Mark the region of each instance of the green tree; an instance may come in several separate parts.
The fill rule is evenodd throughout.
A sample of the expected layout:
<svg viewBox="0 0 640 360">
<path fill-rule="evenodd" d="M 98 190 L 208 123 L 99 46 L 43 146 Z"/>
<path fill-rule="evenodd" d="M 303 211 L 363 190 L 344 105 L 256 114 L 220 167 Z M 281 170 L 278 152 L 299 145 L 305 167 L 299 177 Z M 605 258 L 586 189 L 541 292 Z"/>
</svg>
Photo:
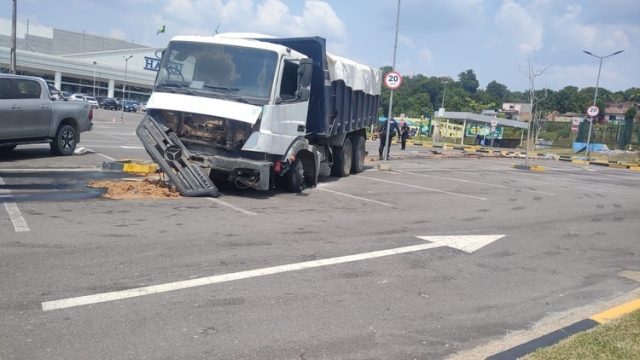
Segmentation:
<svg viewBox="0 0 640 360">
<path fill-rule="evenodd" d="M 458 75 L 460 86 L 467 92 L 473 95 L 477 90 L 479 86 L 479 81 L 478 81 L 474 72 L 471 68 L 463 72 Z"/>
<path fill-rule="evenodd" d="M 624 130 L 620 138 L 618 143 L 619 147 L 623 149 L 631 143 L 633 127 L 634 120 L 637 114 L 637 110 L 635 106 L 631 106 L 625 113 L 625 117 Z"/>
<path fill-rule="evenodd" d="M 497 81 L 493 80 L 487 85 L 486 90 L 487 95 L 491 96 L 493 101 L 499 103 L 504 103 L 507 98 L 508 93 L 508 89 L 506 85 L 497 82 Z"/>
</svg>

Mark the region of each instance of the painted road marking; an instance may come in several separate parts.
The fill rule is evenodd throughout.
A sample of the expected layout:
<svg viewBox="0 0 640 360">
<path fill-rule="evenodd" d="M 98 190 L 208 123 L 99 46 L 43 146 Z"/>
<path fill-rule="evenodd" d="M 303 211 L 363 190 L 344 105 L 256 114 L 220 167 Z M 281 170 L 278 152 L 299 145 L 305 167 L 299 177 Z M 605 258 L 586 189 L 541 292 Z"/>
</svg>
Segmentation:
<svg viewBox="0 0 640 360">
<path fill-rule="evenodd" d="M 121 145 L 117 146 L 101 145 L 89 145 L 93 148 L 99 148 L 118 149 L 136 149 L 136 150 L 140 149 L 144 149 L 144 147 L 142 146 L 131 146 Z"/>
<path fill-rule="evenodd" d="M 626 303 L 612 308 L 592 316 L 591 319 L 599 323 L 603 324 L 634 311 L 640 309 L 640 299 L 637 299 Z"/>
<path fill-rule="evenodd" d="M 90 168 L 27 168 L 29 169 L 21 168 L 0 168 L 0 174 L 9 172 L 14 173 L 24 173 L 55 172 L 90 172 L 101 171 L 96 167 L 92 167 Z"/>
<path fill-rule="evenodd" d="M 115 161 L 117 160 L 113 158 L 102 153 L 97 152 L 95 153 L 99 155 L 100 156 L 101 156 L 110 161 Z"/>
<path fill-rule="evenodd" d="M 396 173 L 406 174 L 423 177 L 427 177 L 436 178 L 455 181 L 486 186 L 505 189 L 518 190 L 525 192 L 537 193 L 545 195 L 554 196 L 555 194 L 547 192 L 540 191 L 521 188 L 510 187 L 502 185 L 481 182 L 469 180 L 450 177 L 433 175 L 425 174 L 419 174 L 411 172 L 405 171 L 392 171 Z"/>
<path fill-rule="evenodd" d="M 29 232 L 30 229 L 26 221 L 22 215 L 16 203 L 12 202 L 10 203 L 8 202 L 3 204 L 6 211 L 13 225 L 15 232 Z M 7 196 L 11 196 L 9 189 L 0 189 L 0 193 Z M 0 186 L 7 185 L 0 176 Z"/>
<path fill-rule="evenodd" d="M 442 193 L 450 195 L 471 198 L 478 200 L 487 200 L 486 198 L 469 195 L 458 193 L 451 192 L 438 189 L 425 187 L 421 186 L 413 185 L 405 183 L 387 180 L 380 179 L 372 177 L 364 176 L 357 176 L 353 178 L 363 179 L 367 179 L 382 182 L 398 185 L 409 187 L 417 189 L 435 192 Z"/>
<path fill-rule="evenodd" d="M 241 208 L 234 205 L 218 199 L 214 198 L 206 198 L 218 204 L 232 209 L 239 212 L 243 213 L 247 215 L 254 216 L 258 215 L 259 214 Z"/>
<path fill-rule="evenodd" d="M 338 195 L 363 201 L 368 202 L 374 203 L 380 205 L 390 207 L 394 207 L 391 204 L 375 200 L 365 198 L 349 194 L 336 191 L 327 189 L 323 187 L 317 185 L 316 189 L 323 191 L 332 193 Z"/>
<path fill-rule="evenodd" d="M 434 241 L 434 242 L 344 256 L 289 264 L 238 272 L 174 282 L 111 292 L 43 302 L 41 303 L 43 311 L 49 311 L 118 300 L 173 291 L 190 288 L 270 275 L 340 264 L 414 252 L 445 246 L 455 247 L 462 244 L 469 249 L 477 249 L 481 242 L 486 245 L 505 236 L 506 235 L 482 235 L 483 242 L 476 236 L 436 236 L 432 237 L 426 236 L 420 238 Z M 468 238 L 474 245 L 468 245 L 463 238 Z M 468 252 L 468 250 L 460 249 Z"/>
<path fill-rule="evenodd" d="M 7 212 L 14 227 L 15 232 L 29 232 L 30 229 L 20 211 L 16 203 L 5 203 L 4 205 Z"/>
</svg>

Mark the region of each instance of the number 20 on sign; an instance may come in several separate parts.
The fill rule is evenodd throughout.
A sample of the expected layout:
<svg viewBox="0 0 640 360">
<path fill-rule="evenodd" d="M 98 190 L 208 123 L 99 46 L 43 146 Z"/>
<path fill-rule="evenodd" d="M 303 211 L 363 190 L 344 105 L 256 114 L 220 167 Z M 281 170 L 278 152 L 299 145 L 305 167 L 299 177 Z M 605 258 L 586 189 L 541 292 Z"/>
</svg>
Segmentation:
<svg viewBox="0 0 640 360">
<path fill-rule="evenodd" d="M 402 76 L 398 73 L 394 71 L 393 71 L 384 75 L 384 83 L 387 88 L 391 90 L 393 90 L 399 88 L 402 82 Z"/>
</svg>

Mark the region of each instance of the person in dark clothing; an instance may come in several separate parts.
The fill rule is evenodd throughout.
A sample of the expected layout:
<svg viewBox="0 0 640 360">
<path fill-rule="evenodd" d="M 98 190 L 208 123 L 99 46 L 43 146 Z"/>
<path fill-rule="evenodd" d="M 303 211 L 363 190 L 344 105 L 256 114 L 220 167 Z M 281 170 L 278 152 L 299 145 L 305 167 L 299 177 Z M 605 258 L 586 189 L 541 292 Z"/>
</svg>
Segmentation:
<svg viewBox="0 0 640 360">
<path fill-rule="evenodd" d="M 387 125 L 389 124 L 390 128 L 389 133 L 389 140 L 390 144 L 395 135 L 400 132 L 399 127 L 395 119 L 391 118 L 390 121 L 386 121 L 382 127 L 380 128 L 378 134 L 380 139 L 379 156 L 380 161 L 384 158 L 388 160 L 389 155 L 390 151 L 390 146 L 387 152 L 386 157 L 383 157 L 384 149 L 385 151 Z"/>
<path fill-rule="evenodd" d="M 410 134 L 410 129 L 407 123 L 406 122 L 401 126 L 400 130 L 401 146 L 401 150 L 405 150 L 406 146 L 407 139 L 409 138 Z"/>
</svg>

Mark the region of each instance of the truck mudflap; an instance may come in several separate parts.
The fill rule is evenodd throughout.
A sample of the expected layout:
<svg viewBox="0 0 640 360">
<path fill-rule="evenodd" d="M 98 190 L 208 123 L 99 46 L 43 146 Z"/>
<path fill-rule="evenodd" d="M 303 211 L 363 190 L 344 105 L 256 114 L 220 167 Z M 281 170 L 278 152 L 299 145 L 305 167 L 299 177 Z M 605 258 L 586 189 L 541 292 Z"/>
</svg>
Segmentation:
<svg viewBox="0 0 640 360">
<path fill-rule="evenodd" d="M 167 174 L 182 196 L 204 196 L 219 197 L 219 191 L 208 176 L 203 171 L 201 167 L 196 164 L 190 162 L 191 155 L 190 153 L 172 130 L 161 125 L 151 117 L 146 115 L 136 129 L 136 133 L 143 145 L 154 161 Z"/>
</svg>

